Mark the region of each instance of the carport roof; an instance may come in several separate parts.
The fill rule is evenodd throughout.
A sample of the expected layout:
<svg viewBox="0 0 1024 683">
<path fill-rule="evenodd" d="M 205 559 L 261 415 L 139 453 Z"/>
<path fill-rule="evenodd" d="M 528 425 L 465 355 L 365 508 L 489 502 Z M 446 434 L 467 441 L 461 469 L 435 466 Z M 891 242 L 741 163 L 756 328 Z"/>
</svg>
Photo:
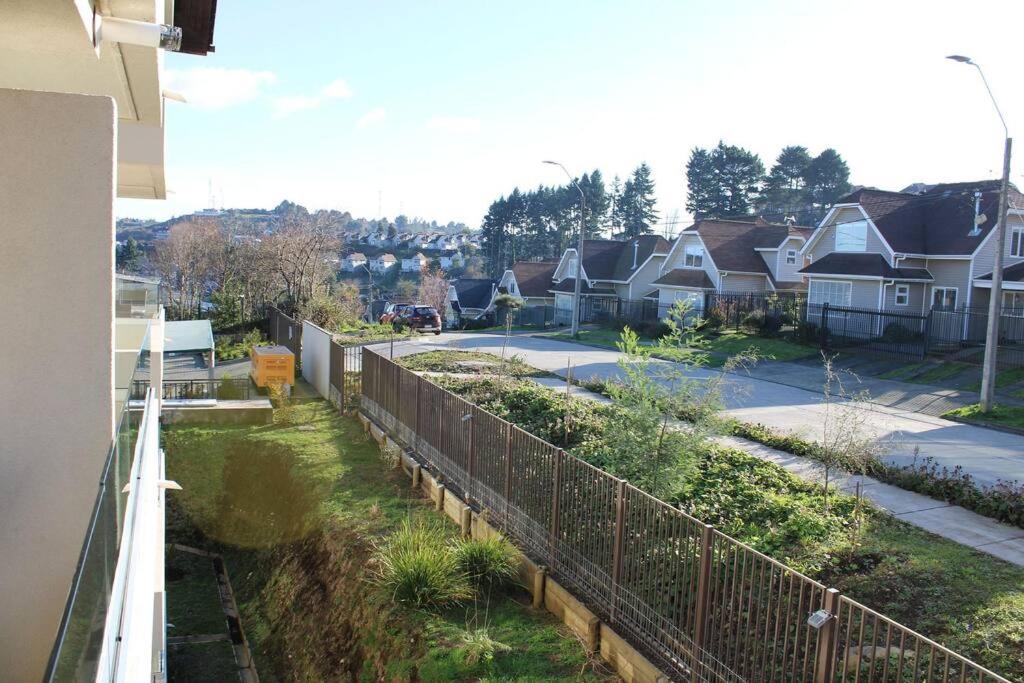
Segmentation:
<svg viewBox="0 0 1024 683">
<path fill-rule="evenodd" d="M 170 321 L 165 323 L 164 348 L 165 353 L 197 351 L 205 351 L 214 349 L 214 340 L 210 320 L 194 320 L 192 321 Z M 149 349 L 148 337 L 143 346 L 144 351 Z"/>
</svg>

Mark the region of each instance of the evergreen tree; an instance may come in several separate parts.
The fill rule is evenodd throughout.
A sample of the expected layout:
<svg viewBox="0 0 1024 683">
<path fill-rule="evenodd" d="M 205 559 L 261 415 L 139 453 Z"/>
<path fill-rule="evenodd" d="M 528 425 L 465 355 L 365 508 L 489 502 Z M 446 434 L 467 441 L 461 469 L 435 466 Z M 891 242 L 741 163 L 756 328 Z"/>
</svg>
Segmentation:
<svg viewBox="0 0 1024 683">
<path fill-rule="evenodd" d="M 655 208 L 654 185 L 649 166 L 643 162 L 633 173 L 632 177 L 626 182 L 622 192 L 623 234 L 627 239 L 651 232 L 652 227 L 658 221 L 658 214 Z"/>
<path fill-rule="evenodd" d="M 585 175 L 581 178 L 580 185 L 586 198 L 586 238 L 599 238 L 604 231 L 610 203 L 609 197 L 606 191 L 602 175 L 596 168 L 589 176 Z"/>
<path fill-rule="evenodd" d="M 740 147 L 728 145 L 721 141 L 711 152 L 699 148 L 694 150 L 687 165 L 688 193 L 687 207 L 696 217 L 721 217 L 750 215 L 760 195 L 765 172 L 763 164 L 757 155 Z"/>
<path fill-rule="evenodd" d="M 118 270 L 124 272 L 136 272 L 140 266 L 143 253 L 137 242 L 134 238 L 129 237 L 123 245 L 118 247 L 116 251 L 116 261 Z"/>
<path fill-rule="evenodd" d="M 610 197 L 610 205 L 608 217 L 608 223 L 610 231 L 613 236 L 622 232 L 624 220 L 622 202 L 623 204 L 623 186 L 618 174 L 613 179 Z"/>
<path fill-rule="evenodd" d="M 806 146 L 787 146 L 782 149 L 766 181 L 764 200 L 766 204 L 765 208 L 772 213 L 794 208 L 800 208 L 805 199 L 805 179 L 811 159 Z"/>
<path fill-rule="evenodd" d="M 805 189 L 805 199 L 807 203 L 819 208 L 829 207 L 844 195 L 850 192 L 851 188 L 849 181 L 849 167 L 836 150 L 829 148 L 823 151 L 810 162 L 804 175 Z"/>
</svg>

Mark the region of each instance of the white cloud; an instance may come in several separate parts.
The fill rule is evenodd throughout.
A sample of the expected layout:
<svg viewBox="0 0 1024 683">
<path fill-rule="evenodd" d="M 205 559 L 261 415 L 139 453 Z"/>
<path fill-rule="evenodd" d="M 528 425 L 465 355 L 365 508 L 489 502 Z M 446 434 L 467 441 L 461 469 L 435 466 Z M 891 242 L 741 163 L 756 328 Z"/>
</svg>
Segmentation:
<svg viewBox="0 0 1024 683">
<path fill-rule="evenodd" d="M 342 79 L 337 79 L 323 88 L 321 92 L 322 96 L 326 98 L 341 99 L 346 99 L 352 97 L 353 93 L 347 82 Z"/>
<path fill-rule="evenodd" d="M 313 109 L 319 107 L 321 103 L 321 98 L 313 96 L 287 96 L 275 98 L 273 102 L 273 118 L 282 118 L 296 112 L 304 110 Z"/>
<path fill-rule="evenodd" d="M 364 128 L 378 123 L 385 119 L 386 115 L 385 109 L 379 107 L 370 110 L 357 120 L 357 128 Z"/>
<path fill-rule="evenodd" d="M 259 97 L 265 87 L 274 84 L 277 80 L 274 72 L 212 67 L 197 67 L 189 69 L 166 69 L 165 74 L 166 88 L 182 93 L 191 105 L 203 109 L 221 109 L 251 101 Z"/>
<path fill-rule="evenodd" d="M 424 126 L 429 130 L 433 130 L 448 133 L 473 133 L 479 131 L 482 123 L 477 119 L 469 117 L 449 116 L 436 116 L 428 120 Z"/>
</svg>

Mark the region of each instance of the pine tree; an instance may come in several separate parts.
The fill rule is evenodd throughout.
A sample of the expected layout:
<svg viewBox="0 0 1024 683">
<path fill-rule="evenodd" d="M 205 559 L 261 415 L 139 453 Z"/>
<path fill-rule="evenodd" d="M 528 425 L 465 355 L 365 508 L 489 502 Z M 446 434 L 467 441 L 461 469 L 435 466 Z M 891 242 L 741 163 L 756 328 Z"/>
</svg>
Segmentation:
<svg viewBox="0 0 1024 683">
<path fill-rule="evenodd" d="M 658 214 L 655 208 L 656 202 L 654 195 L 655 187 L 651 175 L 650 167 L 646 163 L 642 163 L 633 173 L 632 177 L 626 182 L 622 192 L 623 234 L 627 239 L 651 232 L 652 227 L 658 221 Z"/>
<path fill-rule="evenodd" d="M 686 165 L 686 173 L 688 189 L 686 208 L 697 220 L 706 217 L 713 212 L 718 200 L 717 183 L 710 153 L 704 148 L 694 148 Z"/>
<path fill-rule="evenodd" d="M 811 161 L 807 168 L 804 176 L 805 188 L 805 199 L 808 204 L 812 204 L 819 209 L 829 207 L 844 195 L 850 192 L 851 186 L 849 182 L 849 167 L 836 150 L 829 148 L 823 151 Z"/>
<path fill-rule="evenodd" d="M 142 257 L 142 251 L 137 242 L 134 238 L 129 237 L 123 245 L 118 247 L 116 251 L 116 259 L 118 271 L 126 272 L 134 272 L 139 268 Z"/>
<path fill-rule="evenodd" d="M 622 232 L 624 219 L 623 210 L 623 185 L 618 175 L 613 177 L 610 199 L 610 204 L 608 224 L 611 232 L 613 236 Z"/>
<path fill-rule="evenodd" d="M 698 148 L 693 150 L 687 166 L 688 192 L 687 209 L 699 218 L 712 217 L 745 216 L 752 212 L 760 196 L 764 177 L 764 166 L 757 155 L 743 148 L 727 145 L 721 141 L 711 152 Z"/>
<path fill-rule="evenodd" d="M 801 208 L 805 198 L 805 179 L 811 158 L 806 147 L 800 146 L 787 146 L 782 149 L 766 180 L 764 200 L 764 207 L 769 213 L 783 212 L 788 210 Z"/>
</svg>

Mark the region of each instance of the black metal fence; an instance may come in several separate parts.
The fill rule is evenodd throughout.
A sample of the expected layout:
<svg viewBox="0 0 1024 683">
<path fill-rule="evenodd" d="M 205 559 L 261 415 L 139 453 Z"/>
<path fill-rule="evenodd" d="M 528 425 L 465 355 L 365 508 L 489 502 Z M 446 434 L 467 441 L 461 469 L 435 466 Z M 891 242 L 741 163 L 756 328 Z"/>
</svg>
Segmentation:
<svg viewBox="0 0 1024 683">
<path fill-rule="evenodd" d="M 593 323 L 618 327 L 625 325 L 635 325 L 648 322 L 656 322 L 667 313 L 667 308 L 660 307 L 658 301 L 646 299 L 638 300 L 629 300 L 605 297 L 583 297 L 581 302 L 580 323 Z"/>
<path fill-rule="evenodd" d="M 805 342 L 813 343 L 816 338 L 822 349 L 829 351 L 858 349 L 899 359 L 916 361 L 923 359 L 927 352 L 929 331 L 929 315 L 832 306 L 825 304 L 807 304 L 805 321 L 801 336 Z"/>
<path fill-rule="evenodd" d="M 249 378 L 233 378 L 182 380 L 164 380 L 162 384 L 162 400 L 246 400 L 255 396 L 255 390 Z M 135 380 L 132 385 L 130 396 L 130 400 L 143 400 L 150 383 L 146 380 Z"/>
<path fill-rule="evenodd" d="M 803 310 L 806 305 L 806 298 L 803 293 L 787 292 L 767 292 L 737 293 L 709 291 L 705 293 L 703 313 L 705 318 L 714 320 L 718 327 L 739 330 L 743 328 L 772 333 L 793 330 L 803 318 Z"/>
<path fill-rule="evenodd" d="M 502 326 L 507 323 L 507 319 L 511 317 L 513 326 L 520 327 L 530 327 L 545 328 L 555 325 L 555 308 L 549 304 L 541 306 L 534 306 L 511 309 L 498 310 L 496 314 L 496 324 Z"/>
</svg>

